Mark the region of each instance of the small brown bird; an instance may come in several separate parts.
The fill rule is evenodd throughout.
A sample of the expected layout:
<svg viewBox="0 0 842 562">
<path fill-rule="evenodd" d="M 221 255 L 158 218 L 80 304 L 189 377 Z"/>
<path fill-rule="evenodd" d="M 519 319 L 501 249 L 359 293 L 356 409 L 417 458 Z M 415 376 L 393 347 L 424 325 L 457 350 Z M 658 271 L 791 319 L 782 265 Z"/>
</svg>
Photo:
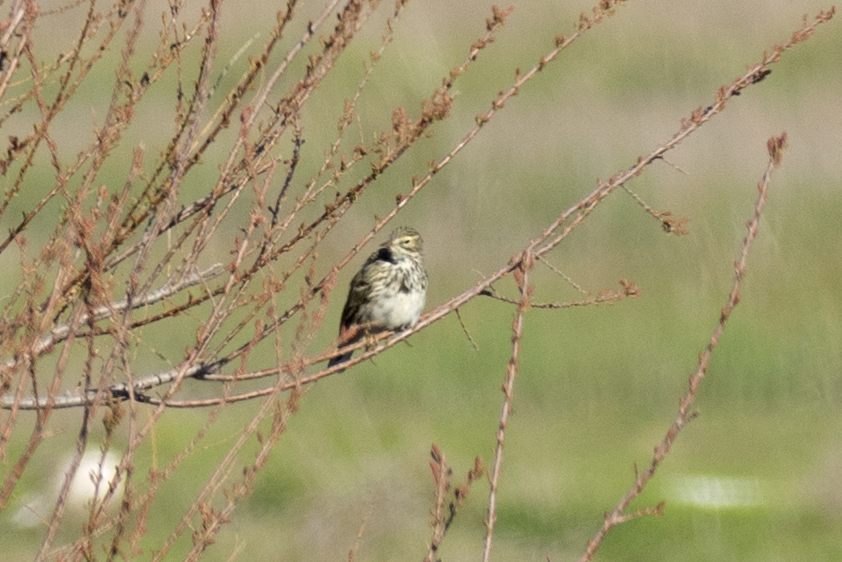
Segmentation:
<svg viewBox="0 0 842 562">
<path fill-rule="evenodd" d="M 404 330 L 416 324 L 424 308 L 428 278 L 423 263 L 422 248 L 423 242 L 419 233 L 412 228 L 401 227 L 392 232 L 388 240 L 372 253 L 350 283 L 349 293 L 342 313 L 340 329 L 340 339 L 343 346 L 357 342 L 366 335 L 391 330 Z M 352 352 L 348 352 L 333 358 L 327 366 L 332 367 L 350 359 Z"/>
</svg>

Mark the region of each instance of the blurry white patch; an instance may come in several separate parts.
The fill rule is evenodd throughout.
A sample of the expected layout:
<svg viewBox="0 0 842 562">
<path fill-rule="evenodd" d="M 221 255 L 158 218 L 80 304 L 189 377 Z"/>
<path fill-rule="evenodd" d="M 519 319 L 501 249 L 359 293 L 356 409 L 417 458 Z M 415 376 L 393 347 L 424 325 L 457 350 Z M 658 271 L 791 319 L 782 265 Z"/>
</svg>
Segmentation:
<svg viewBox="0 0 842 562">
<path fill-rule="evenodd" d="M 689 504 L 706 508 L 726 508 L 756 506 L 764 503 L 762 488 L 760 481 L 756 478 L 740 477 L 724 477 L 697 475 L 688 475 L 675 478 L 668 487 L 668 496 L 672 501 Z"/>
<path fill-rule="evenodd" d="M 98 451 L 90 451 L 85 453 L 71 483 L 67 501 L 70 508 L 86 508 L 95 497 L 101 499 L 107 493 L 110 482 L 116 474 L 116 469 L 120 460 L 118 456 L 110 451 L 106 453 L 104 460 L 102 453 Z M 71 460 L 69 457 L 62 466 L 62 470 L 58 472 L 54 480 L 56 497 L 64 484 L 65 474 L 70 468 Z"/>
<path fill-rule="evenodd" d="M 85 453 L 71 483 L 67 499 L 67 509 L 70 514 L 84 514 L 95 498 L 102 499 L 108 491 L 109 484 L 115 475 L 121 457 L 110 451 L 106 453 L 104 460 L 101 451 L 93 450 Z M 20 527 L 33 527 L 46 524 L 52 514 L 54 507 L 67 473 L 70 469 L 72 459 L 68 457 L 58 465 L 58 469 L 52 477 L 51 482 L 44 485 L 42 493 L 29 493 L 24 495 L 21 501 L 23 505 L 11 518 L 13 523 Z M 110 505 L 120 503 L 111 500 Z M 98 481 L 98 486 L 94 483 Z M 52 487 L 50 491 L 45 491 Z"/>
</svg>

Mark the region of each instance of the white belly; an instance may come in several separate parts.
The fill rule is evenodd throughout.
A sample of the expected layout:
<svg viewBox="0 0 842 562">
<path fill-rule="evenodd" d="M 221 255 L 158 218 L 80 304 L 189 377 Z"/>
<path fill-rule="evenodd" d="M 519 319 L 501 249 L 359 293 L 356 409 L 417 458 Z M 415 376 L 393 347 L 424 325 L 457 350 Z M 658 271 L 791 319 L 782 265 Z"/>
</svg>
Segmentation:
<svg viewBox="0 0 842 562">
<path fill-rule="evenodd" d="M 425 295 L 424 291 L 406 292 L 397 291 L 389 296 L 379 299 L 372 304 L 369 314 L 370 319 L 378 319 L 378 326 L 383 329 L 392 330 L 406 329 L 416 324 L 425 305 Z"/>
</svg>

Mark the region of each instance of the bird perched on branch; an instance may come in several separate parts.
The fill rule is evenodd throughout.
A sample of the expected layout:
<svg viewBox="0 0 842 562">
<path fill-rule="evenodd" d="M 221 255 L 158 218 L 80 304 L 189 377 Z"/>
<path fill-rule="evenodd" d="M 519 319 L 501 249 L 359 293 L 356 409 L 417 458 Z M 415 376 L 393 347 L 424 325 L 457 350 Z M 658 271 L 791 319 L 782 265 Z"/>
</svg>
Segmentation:
<svg viewBox="0 0 842 562">
<path fill-rule="evenodd" d="M 392 232 L 388 240 L 372 253 L 350 283 L 349 293 L 342 313 L 340 329 L 340 345 L 354 344 L 365 336 L 384 331 L 395 331 L 407 329 L 416 324 L 425 305 L 428 278 L 423 263 L 422 248 L 423 242 L 419 233 L 412 228 L 401 227 Z M 353 353 L 349 351 L 330 360 L 328 368 L 349 360 Z"/>
</svg>

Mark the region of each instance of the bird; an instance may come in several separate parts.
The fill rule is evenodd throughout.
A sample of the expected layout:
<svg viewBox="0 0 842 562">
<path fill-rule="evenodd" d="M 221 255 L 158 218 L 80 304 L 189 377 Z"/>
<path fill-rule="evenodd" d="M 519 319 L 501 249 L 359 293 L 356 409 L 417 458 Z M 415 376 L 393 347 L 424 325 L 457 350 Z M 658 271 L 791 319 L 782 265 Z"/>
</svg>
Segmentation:
<svg viewBox="0 0 842 562">
<path fill-rule="evenodd" d="M 342 313 L 339 333 L 341 345 L 350 345 L 369 335 L 385 331 L 399 331 L 412 327 L 417 323 L 425 305 L 428 278 L 423 261 L 423 239 L 417 231 L 408 227 L 399 227 L 391 233 L 387 241 L 371 254 L 351 281 L 347 299 Z M 348 361 L 354 352 L 350 351 L 332 358 L 328 364 L 328 368 Z"/>
</svg>

